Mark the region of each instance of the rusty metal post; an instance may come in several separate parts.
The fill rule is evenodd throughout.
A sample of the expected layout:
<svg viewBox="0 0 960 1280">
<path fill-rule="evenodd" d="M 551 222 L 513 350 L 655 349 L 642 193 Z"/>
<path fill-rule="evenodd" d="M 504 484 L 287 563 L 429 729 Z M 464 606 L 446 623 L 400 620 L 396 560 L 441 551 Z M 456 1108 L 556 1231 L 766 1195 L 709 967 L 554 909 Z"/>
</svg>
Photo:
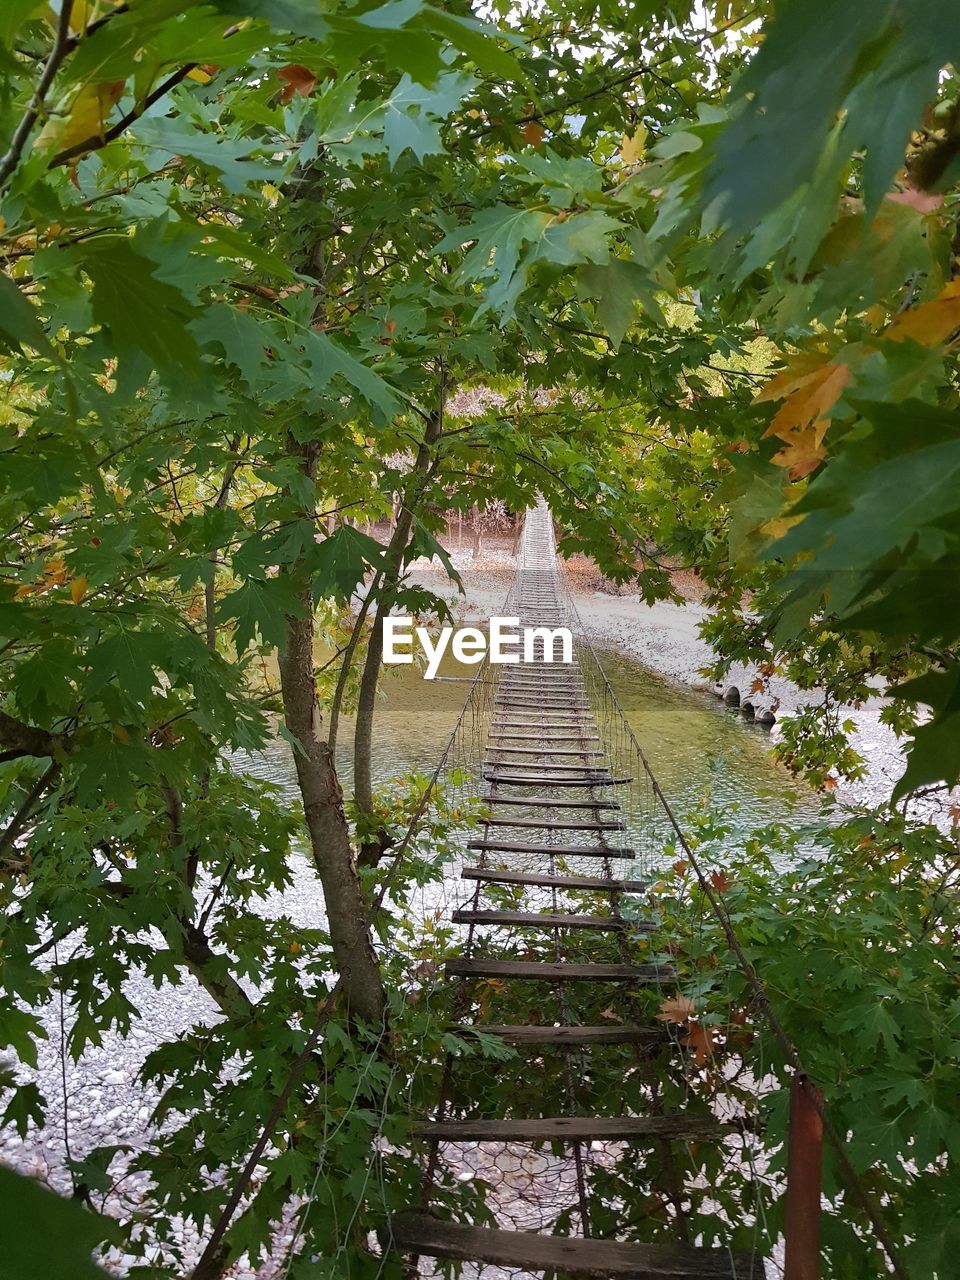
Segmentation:
<svg viewBox="0 0 960 1280">
<path fill-rule="evenodd" d="M 822 1095 L 805 1075 L 796 1074 L 792 1077 L 788 1141 L 788 1172 L 785 1226 L 785 1259 L 784 1280 L 820 1280 L 820 1228 L 823 1124 L 818 1106 L 822 1101 Z"/>
</svg>

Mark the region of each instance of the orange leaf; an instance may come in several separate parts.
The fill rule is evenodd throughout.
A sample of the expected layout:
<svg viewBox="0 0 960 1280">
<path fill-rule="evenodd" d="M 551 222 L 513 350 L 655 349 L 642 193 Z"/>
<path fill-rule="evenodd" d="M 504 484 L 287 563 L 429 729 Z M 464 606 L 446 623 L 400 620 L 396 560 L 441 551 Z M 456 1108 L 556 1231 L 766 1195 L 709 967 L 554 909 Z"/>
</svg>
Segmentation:
<svg viewBox="0 0 960 1280">
<path fill-rule="evenodd" d="M 529 121 L 523 126 L 522 130 L 525 140 L 535 146 L 539 146 L 543 141 L 545 137 L 545 131 L 541 125 L 535 121 Z"/>
<path fill-rule="evenodd" d="M 317 83 L 317 76 L 308 68 L 300 64 L 290 64 L 278 70 L 277 75 L 283 81 L 285 86 L 281 93 L 281 102 L 290 102 L 296 93 L 305 98 L 310 96 Z"/>
<path fill-rule="evenodd" d="M 894 321 L 884 333 L 884 337 L 893 341 L 901 341 L 908 338 L 924 346 L 934 346 L 946 340 L 960 325 L 960 280 L 954 280 L 947 285 L 936 299 L 907 310 Z"/>
<path fill-rule="evenodd" d="M 676 874 L 681 877 L 685 876 L 688 869 L 688 865 L 685 861 L 679 860 L 673 864 L 673 869 Z"/>
<path fill-rule="evenodd" d="M 783 399 L 783 404 L 773 419 L 765 434 L 783 440 L 786 447 L 773 457 L 774 464 L 789 468 L 790 479 L 798 479 L 813 472 L 826 455 L 822 442 L 829 425 L 828 414 L 840 397 L 851 376 L 849 367 L 844 363 L 822 362 L 821 356 L 811 353 L 792 362 L 789 369 L 779 374 L 767 384 L 756 398 L 756 402 Z"/>
<path fill-rule="evenodd" d="M 687 1030 L 684 1043 L 693 1051 L 695 1064 L 703 1066 L 713 1052 L 713 1044 L 714 1036 L 712 1028 L 691 1023 Z"/>
<path fill-rule="evenodd" d="M 87 578 L 84 576 L 79 576 L 70 583 L 70 592 L 73 603 L 76 605 L 80 603 L 87 591 Z"/>
<path fill-rule="evenodd" d="M 761 693 L 765 691 L 766 685 L 762 677 L 756 677 L 753 681 L 750 687 L 750 693 Z"/>
<path fill-rule="evenodd" d="M 710 879 L 711 884 L 716 891 L 721 894 L 725 893 L 732 887 L 733 881 L 724 870 L 711 872 Z"/>
<path fill-rule="evenodd" d="M 690 998 L 679 995 L 671 999 L 661 1002 L 660 1011 L 657 1015 L 658 1020 L 666 1022 L 685 1023 L 695 1014 L 696 1009 L 695 1002 Z"/>
</svg>

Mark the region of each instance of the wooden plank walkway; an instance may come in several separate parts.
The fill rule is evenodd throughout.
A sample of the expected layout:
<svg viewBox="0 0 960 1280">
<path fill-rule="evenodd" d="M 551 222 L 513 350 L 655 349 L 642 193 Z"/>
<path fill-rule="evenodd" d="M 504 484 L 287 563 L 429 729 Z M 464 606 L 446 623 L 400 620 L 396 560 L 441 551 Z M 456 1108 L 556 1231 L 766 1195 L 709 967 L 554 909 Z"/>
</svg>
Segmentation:
<svg viewBox="0 0 960 1280">
<path fill-rule="evenodd" d="M 559 1055 L 568 1115 L 551 1113 L 549 1091 L 511 1091 L 508 1075 L 499 1072 L 486 1084 L 481 1115 L 471 1115 L 479 1100 L 453 1092 L 458 1059 L 448 1058 L 436 1114 L 415 1119 L 410 1133 L 428 1149 L 421 1203 L 393 1216 L 381 1238 L 384 1248 L 409 1256 L 408 1278 L 420 1274 L 420 1257 L 474 1264 L 468 1274 L 482 1277 L 484 1264 L 530 1275 L 604 1277 L 649 1280 L 765 1280 L 764 1262 L 751 1251 L 695 1247 L 688 1242 L 681 1200 L 690 1192 L 679 1183 L 665 1189 L 657 1211 L 672 1205 L 674 1241 L 652 1244 L 611 1237 L 609 1225 L 597 1239 L 585 1174 L 585 1151 L 594 1143 L 637 1145 L 638 1203 L 621 1205 L 624 1219 L 636 1221 L 649 1192 L 643 1173 L 643 1147 L 667 1151 L 661 1167 L 672 1168 L 671 1149 L 681 1143 L 722 1141 L 731 1126 L 699 1111 L 639 1114 L 589 1114 L 576 1101 L 589 1054 L 627 1052 L 647 1074 L 675 1042 L 637 996 L 652 989 L 666 999 L 677 992 L 674 967 L 656 960 L 657 917 L 645 909 L 648 880 L 614 875 L 613 864 L 635 858 L 620 803 L 610 793 L 633 782 L 605 760 L 603 739 L 579 663 L 549 663 L 541 653 L 533 663 L 499 668 L 481 776 L 489 784 L 480 834 L 466 843 L 477 863 L 461 868 L 461 879 L 475 887 L 470 900 L 451 915 L 466 934 L 463 954 L 445 962 L 445 975 L 458 985 L 450 1031 L 468 1041 L 475 1032 L 497 1037 L 527 1056 Z M 563 1234 L 547 1234 L 557 1206 L 546 1213 L 544 1233 L 452 1222 L 432 1212 L 432 1190 L 444 1144 L 549 1144 L 568 1154 L 577 1187 Z M 558 575 L 551 519 L 543 503 L 527 517 L 515 604 L 521 627 L 570 625 Z M 534 997 L 528 1024 L 497 1022 L 491 992 L 513 990 L 518 982 L 555 994 L 559 1016 L 548 1012 L 547 995 Z M 566 863 L 586 857 L 603 866 L 599 874 L 570 874 Z M 543 1112 L 517 1115 L 517 1099 L 542 1097 Z M 488 1115 L 493 1098 L 503 1103 L 500 1117 Z M 609 1203 L 597 1217 L 609 1224 Z M 635 904 L 624 917 L 625 899 Z"/>
</svg>

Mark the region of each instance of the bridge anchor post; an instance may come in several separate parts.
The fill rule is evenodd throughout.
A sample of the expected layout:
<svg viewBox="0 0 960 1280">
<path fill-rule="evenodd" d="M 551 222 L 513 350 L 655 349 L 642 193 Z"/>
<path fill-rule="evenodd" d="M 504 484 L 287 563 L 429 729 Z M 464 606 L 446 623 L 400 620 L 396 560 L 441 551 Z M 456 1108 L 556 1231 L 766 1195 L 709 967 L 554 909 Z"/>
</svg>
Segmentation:
<svg viewBox="0 0 960 1280">
<path fill-rule="evenodd" d="M 797 1073 L 792 1077 L 788 1138 L 788 1169 L 785 1226 L 785 1255 L 784 1280 L 821 1280 L 820 1226 L 823 1128 L 820 1110 L 822 1094 L 805 1075 Z"/>
</svg>

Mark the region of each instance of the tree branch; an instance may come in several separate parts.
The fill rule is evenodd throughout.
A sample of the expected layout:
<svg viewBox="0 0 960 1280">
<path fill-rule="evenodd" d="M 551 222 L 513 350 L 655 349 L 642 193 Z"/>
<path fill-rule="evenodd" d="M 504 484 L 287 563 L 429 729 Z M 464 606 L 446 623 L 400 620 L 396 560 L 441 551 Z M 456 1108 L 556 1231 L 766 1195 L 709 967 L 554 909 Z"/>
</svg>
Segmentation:
<svg viewBox="0 0 960 1280">
<path fill-rule="evenodd" d="M 70 50 L 70 20 L 72 9 L 72 0 L 63 0 L 54 43 L 49 57 L 26 110 L 13 134 L 8 150 L 0 162 L 0 186 L 4 183 L 17 168 L 30 133 L 43 107 L 47 94 L 62 63 Z"/>
</svg>

